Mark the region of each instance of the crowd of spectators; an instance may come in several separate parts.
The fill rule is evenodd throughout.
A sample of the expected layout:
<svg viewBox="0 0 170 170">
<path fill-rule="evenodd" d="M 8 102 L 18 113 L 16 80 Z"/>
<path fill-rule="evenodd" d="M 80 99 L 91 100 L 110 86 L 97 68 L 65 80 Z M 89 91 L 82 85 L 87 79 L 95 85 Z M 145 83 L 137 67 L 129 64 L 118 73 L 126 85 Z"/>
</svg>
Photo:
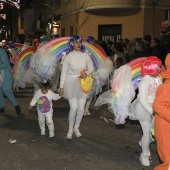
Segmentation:
<svg viewBox="0 0 170 170">
<path fill-rule="evenodd" d="M 143 38 L 137 37 L 130 40 L 126 38 L 125 39 L 121 39 L 121 37 L 117 42 L 113 42 L 110 40 L 98 42 L 100 46 L 104 49 L 108 57 L 109 56 L 111 58 L 114 64 L 115 68 L 117 68 L 122 65 L 134 59 L 141 57 L 155 56 L 159 58 L 162 61 L 163 65 L 165 61 L 165 57 L 170 51 L 170 35 L 163 35 L 160 39 L 156 38 L 150 36 L 152 35 L 145 35 Z"/>
</svg>

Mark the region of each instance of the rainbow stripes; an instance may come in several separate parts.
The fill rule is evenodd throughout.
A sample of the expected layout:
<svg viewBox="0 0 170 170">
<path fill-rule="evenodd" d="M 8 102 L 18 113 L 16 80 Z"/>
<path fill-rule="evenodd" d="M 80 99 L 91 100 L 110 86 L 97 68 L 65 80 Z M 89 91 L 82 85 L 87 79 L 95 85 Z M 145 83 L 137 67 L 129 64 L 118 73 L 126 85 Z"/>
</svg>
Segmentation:
<svg viewBox="0 0 170 170">
<path fill-rule="evenodd" d="M 42 48 L 43 49 L 51 48 L 51 53 L 56 57 L 56 61 L 59 61 L 63 56 L 63 54 L 61 53 L 66 52 L 67 54 L 68 50 L 68 40 L 71 38 L 69 37 L 60 37 L 62 38 L 58 38 L 51 41 L 44 45 Z M 90 54 L 90 56 L 96 68 L 98 68 L 101 62 L 102 64 L 106 59 L 106 55 L 98 48 L 91 44 L 87 42 L 83 42 L 85 43 L 85 46 L 87 50 Z"/>
<path fill-rule="evenodd" d="M 13 73 L 16 80 L 18 80 L 23 76 L 24 76 L 25 71 L 29 68 L 30 60 L 30 56 L 35 52 L 35 48 L 32 46 L 27 48 L 26 49 L 19 53 L 18 57 L 17 58 L 13 69 Z"/>
</svg>

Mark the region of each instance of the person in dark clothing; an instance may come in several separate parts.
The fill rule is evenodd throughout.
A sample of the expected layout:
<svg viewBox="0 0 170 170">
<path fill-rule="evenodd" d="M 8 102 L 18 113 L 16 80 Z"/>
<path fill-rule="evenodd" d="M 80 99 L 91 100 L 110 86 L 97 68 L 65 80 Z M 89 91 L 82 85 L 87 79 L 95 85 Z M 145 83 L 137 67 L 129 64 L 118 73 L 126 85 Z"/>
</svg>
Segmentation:
<svg viewBox="0 0 170 170">
<path fill-rule="evenodd" d="M 152 56 L 155 56 L 158 57 L 162 62 L 164 66 L 165 60 L 165 56 L 166 56 L 164 48 L 160 45 L 160 40 L 156 38 L 153 38 L 151 42 L 152 54 Z"/>
<path fill-rule="evenodd" d="M 143 41 L 145 45 L 144 52 L 145 56 L 151 56 L 152 52 L 152 49 L 150 45 L 152 38 L 150 35 L 146 35 L 143 37 Z"/>
<path fill-rule="evenodd" d="M 99 45 L 103 48 L 107 55 L 108 56 L 110 56 L 111 55 L 107 44 L 106 41 L 101 40 L 103 41 L 99 42 Z"/>
<path fill-rule="evenodd" d="M 146 56 L 145 49 L 145 43 L 142 41 L 140 40 L 136 42 L 136 46 L 134 48 L 133 53 L 132 51 L 130 55 L 132 60 L 137 58 Z"/>
</svg>

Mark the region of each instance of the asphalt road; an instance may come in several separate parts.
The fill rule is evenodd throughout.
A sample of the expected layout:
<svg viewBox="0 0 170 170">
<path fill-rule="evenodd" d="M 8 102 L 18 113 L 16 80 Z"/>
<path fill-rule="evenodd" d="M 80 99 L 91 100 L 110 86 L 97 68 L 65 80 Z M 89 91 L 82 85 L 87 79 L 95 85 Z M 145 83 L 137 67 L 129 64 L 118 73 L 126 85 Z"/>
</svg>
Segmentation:
<svg viewBox="0 0 170 170">
<path fill-rule="evenodd" d="M 141 129 L 138 122 L 127 120 L 125 126 L 115 126 L 112 121 L 113 119 L 113 115 L 107 111 L 106 106 L 102 106 L 97 112 L 93 107 L 94 101 L 92 103 L 90 109 L 92 115 L 83 118 L 80 130 L 83 136 L 82 138 L 78 138 L 74 135 L 72 140 L 68 141 L 66 137 L 68 125 L 68 116 L 69 106 L 67 100 L 61 99 L 53 103 L 54 113 L 55 136 L 53 140 L 49 140 L 47 128 L 46 129 L 46 136 L 41 136 L 38 124 L 36 109 L 35 106 L 31 112 L 28 111 L 28 107 L 32 97 L 33 89 L 29 88 L 14 93 L 20 104 L 22 109 L 23 117 L 17 117 L 13 107 L 5 97 L 6 107 L 5 106 L 6 114 L 0 116 L 0 134 L 1 138 L 0 147 L 0 170 L 128 170 L 153 170 L 155 166 L 160 163 L 157 153 L 156 147 L 156 143 L 151 144 L 151 167 L 146 167 L 142 166 L 139 161 L 139 157 L 141 149 L 138 143 L 142 134 Z"/>
</svg>

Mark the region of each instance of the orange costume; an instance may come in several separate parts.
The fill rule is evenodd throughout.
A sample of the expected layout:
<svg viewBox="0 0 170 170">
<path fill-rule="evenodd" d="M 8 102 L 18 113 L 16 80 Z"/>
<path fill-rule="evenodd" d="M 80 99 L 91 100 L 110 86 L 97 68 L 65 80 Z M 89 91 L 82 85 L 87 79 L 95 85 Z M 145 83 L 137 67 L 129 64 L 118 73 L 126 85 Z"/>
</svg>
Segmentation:
<svg viewBox="0 0 170 170">
<path fill-rule="evenodd" d="M 155 99 L 153 105 L 153 109 L 155 112 L 155 135 L 157 143 L 157 147 L 158 153 L 160 158 L 163 163 L 157 166 L 154 170 L 169 170 L 170 166 L 169 167 L 170 161 L 170 52 L 166 57 L 165 64 L 167 69 L 166 71 L 161 73 L 162 77 L 166 80 L 165 81 L 162 85 L 159 86 L 157 90 Z"/>
</svg>

